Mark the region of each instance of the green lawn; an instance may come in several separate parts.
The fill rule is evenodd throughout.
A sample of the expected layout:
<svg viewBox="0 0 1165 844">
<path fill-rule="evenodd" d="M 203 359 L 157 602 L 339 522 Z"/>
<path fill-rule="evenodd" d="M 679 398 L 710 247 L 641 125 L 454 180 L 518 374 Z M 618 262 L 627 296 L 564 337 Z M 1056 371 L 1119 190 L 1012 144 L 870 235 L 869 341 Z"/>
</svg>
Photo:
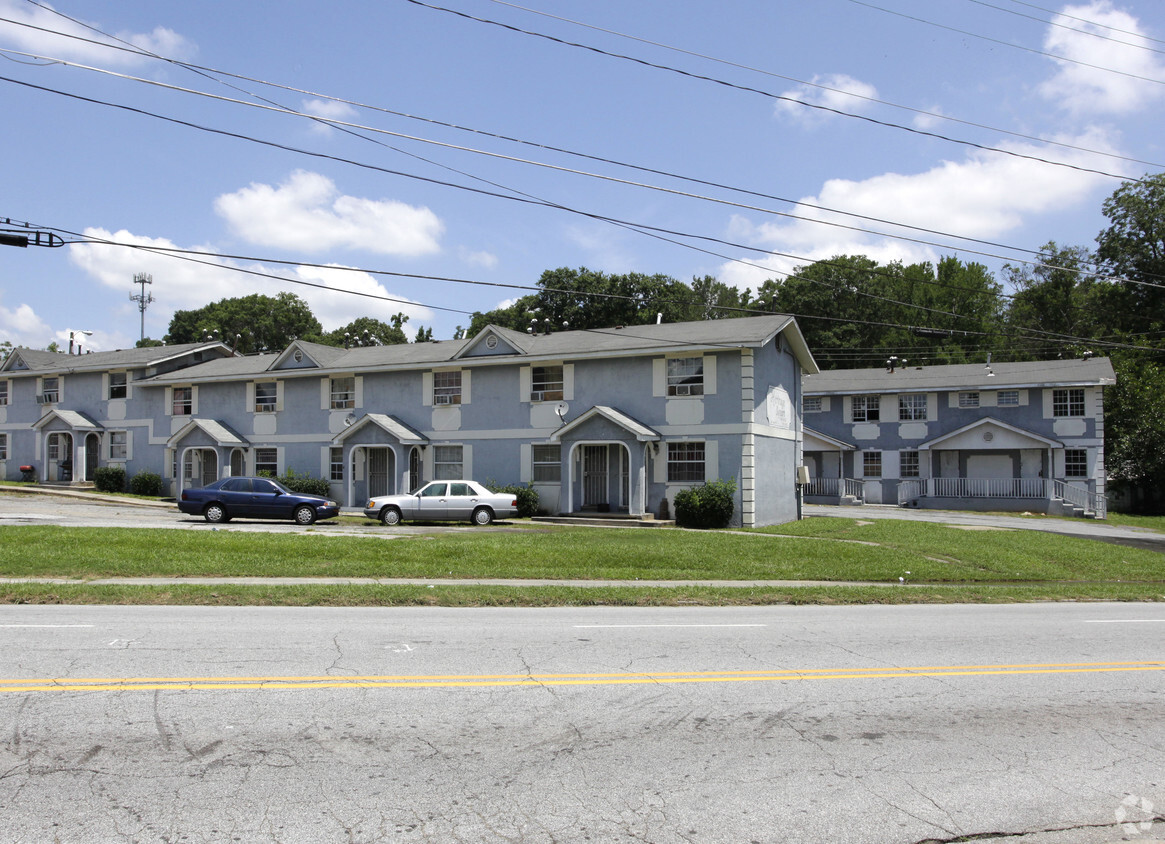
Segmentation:
<svg viewBox="0 0 1165 844">
<path fill-rule="evenodd" d="M 327 525 L 297 534 L 41 527 L 0 527 L 0 576 L 66 578 L 236 576 L 297 577 L 638 579 L 637 587 L 516 587 L 387 585 L 383 586 L 199 586 L 177 583 L 163 587 L 26 584 L 0 584 L 0 602 L 296 604 L 410 604 L 477 605 L 821 603 L 1034 600 L 1165 600 L 1165 555 L 1076 538 L 1029 531 L 967 531 L 930 523 L 884 520 L 869 523 L 833 518 L 809 520 L 751 532 L 706 532 L 555 527 L 413 536 L 393 539 L 327 535 Z M 840 585 L 820 587 L 652 587 L 659 580 L 832 580 Z M 894 585 L 868 586 L 841 585 L 853 581 Z"/>
</svg>

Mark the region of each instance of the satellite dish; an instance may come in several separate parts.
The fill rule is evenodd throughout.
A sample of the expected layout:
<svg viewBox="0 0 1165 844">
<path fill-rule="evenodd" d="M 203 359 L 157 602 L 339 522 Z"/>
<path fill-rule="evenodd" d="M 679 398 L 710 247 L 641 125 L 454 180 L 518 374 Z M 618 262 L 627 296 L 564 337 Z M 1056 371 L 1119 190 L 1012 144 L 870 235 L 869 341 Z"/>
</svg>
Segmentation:
<svg viewBox="0 0 1165 844">
<path fill-rule="evenodd" d="M 355 414 L 350 412 L 344 419 L 344 423 L 345 427 L 350 427 L 356 420 Z"/>
<path fill-rule="evenodd" d="M 555 405 L 554 411 L 563 421 L 566 415 L 569 411 L 569 405 L 565 402 L 560 402 Z"/>
</svg>

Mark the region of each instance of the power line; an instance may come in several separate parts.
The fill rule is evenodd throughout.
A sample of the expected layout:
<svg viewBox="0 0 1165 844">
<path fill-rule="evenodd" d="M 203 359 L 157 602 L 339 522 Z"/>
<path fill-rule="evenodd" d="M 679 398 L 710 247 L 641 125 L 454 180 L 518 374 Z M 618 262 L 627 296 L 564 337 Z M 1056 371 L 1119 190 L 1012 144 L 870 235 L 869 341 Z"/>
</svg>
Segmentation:
<svg viewBox="0 0 1165 844">
<path fill-rule="evenodd" d="M 1055 20 L 1049 20 L 1002 7 L 982 0 L 965 0 L 967 2 L 1040 23 L 1048 26 L 1067 30 L 1078 34 L 1160 54 L 1165 54 L 1165 50 L 1155 48 L 1142 44 L 1135 43 L 1059 23 Z M 1103 25 L 1093 21 L 1083 21 L 1092 26 L 1102 27 Z M 1052 13 L 1058 16 L 1064 16 L 1057 13 Z M 1074 20 L 1084 20 L 1078 18 Z"/>
<path fill-rule="evenodd" d="M 1071 15 L 1066 12 L 1048 8 L 1020 0 L 1009 0 L 1014 4 L 1042 11 L 1049 14 L 1083 23 L 1123 34 L 1136 36 L 1155 43 L 1165 44 L 1165 40 L 1150 37 L 1142 33 L 1122 29 L 1098 22 L 1094 20 Z"/>
</svg>

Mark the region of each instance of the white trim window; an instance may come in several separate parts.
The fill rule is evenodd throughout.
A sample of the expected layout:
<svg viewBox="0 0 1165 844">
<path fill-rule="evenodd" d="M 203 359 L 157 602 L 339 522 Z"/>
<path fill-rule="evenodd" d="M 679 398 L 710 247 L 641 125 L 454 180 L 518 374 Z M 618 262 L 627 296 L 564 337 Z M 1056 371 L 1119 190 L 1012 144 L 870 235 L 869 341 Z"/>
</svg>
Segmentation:
<svg viewBox="0 0 1165 844">
<path fill-rule="evenodd" d="M 909 394 L 899 394 L 898 399 L 899 421 L 927 421 L 927 395 L 923 393 L 911 393 Z"/>
<path fill-rule="evenodd" d="M 278 459 L 278 448 L 257 448 L 255 451 L 255 475 L 261 475 L 268 472 L 273 477 L 278 477 L 279 472 Z"/>
<path fill-rule="evenodd" d="M 356 389 L 356 380 L 354 376 L 330 378 L 330 409 L 335 410 L 353 409 L 355 405 Z"/>
<path fill-rule="evenodd" d="M 59 377 L 43 377 L 41 380 L 41 393 L 39 399 L 39 404 L 51 404 L 58 403 L 60 399 L 60 381 Z"/>
<path fill-rule="evenodd" d="M 1053 400 L 1052 404 L 1054 417 L 1083 417 L 1085 413 L 1085 392 L 1083 388 L 1061 388 L 1053 390 Z"/>
<path fill-rule="evenodd" d="M 863 454 L 863 478 L 882 478 L 882 451 L 865 451 Z"/>
<path fill-rule="evenodd" d="M 1000 390 L 997 394 L 997 406 L 1002 407 L 1015 407 L 1020 405 L 1018 390 Z"/>
<path fill-rule="evenodd" d="M 259 413 L 270 413 L 277 411 L 278 391 L 278 383 L 274 381 L 255 382 L 255 393 L 254 412 Z"/>
<path fill-rule="evenodd" d="M 437 371 L 433 373 L 433 402 L 434 406 L 457 405 L 462 404 L 462 373 L 460 369 L 450 371 Z"/>
<path fill-rule="evenodd" d="M 980 393 L 976 391 L 965 391 L 958 394 L 958 406 L 962 409 L 975 409 L 980 407 Z"/>
<path fill-rule="evenodd" d="M 1065 449 L 1065 478 L 1084 478 L 1088 477 L 1088 456 L 1087 449 Z"/>
<path fill-rule="evenodd" d="M 562 364 L 555 366 L 536 366 L 532 368 L 532 380 L 530 400 L 534 402 L 545 401 L 561 401 L 564 397 L 564 372 Z"/>
<path fill-rule="evenodd" d="M 9 403 L 9 381 L 6 379 L 0 379 L 0 406 L 7 406 Z"/>
<path fill-rule="evenodd" d="M 916 478 L 920 477 L 920 453 L 917 451 L 902 451 L 900 454 L 900 477 L 905 478 Z"/>
<path fill-rule="evenodd" d="M 329 454 L 330 463 L 329 466 L 329 477 L 332 482 L 339 482 L 343 481 L 343 470 L 344 466 L 343 455 L 343 447 L 331 447 Z"/>
<path fill-rule="evenodd" d="M 109 388 L 108 399 L 112 400 L 121 399 L 126 399 L 128 394 L 128 372 L 109 372 Z"/>
<path fill-rule="evenodd" d="M 823 406 L 822 397 L 818 396 L 803 396 L 802 401 L 802 409 L 804 413 L 817 413 L 822 412 Z"/>
<path fill-rule="evenodd" d="M 532 481 L 536 483 L 561 483 L 561 446 L 554 444 L 533 444 L 532 449 Z"/>
<path fill-rule="evenodd" d="M 672 358 L 667 358 L 667 395 L 671 397 L 704 396 L 704 361 L 703 356 L 698 357 Z"/>
<path fill-rule="evenodd" d="M 8 455 L 8 433 L 0 433 L 0 460 L 6 460 Z"/>
<path fill-rule="evenodd" d="M 112 461 L 125 461 L 128 457 L 128 432 L 124 430 L 109 431 L 109 459 Z"/>
<path fill-rule="evenodd" d="M 193 411 L 193 387 L 189 386 L 172 388 L 172 415 L 192 415 Z"/>
<path fill-rule="evenodd" d="M 445 480 L 460 479 L 464 477 L 463 470 L 463 447 L 459 445 L 440 445 L 434 447 L 434 480 Z"/>
<path fill-rule="evenodd" d="M 703 441 L 686 441 L 682 442 L 669 442 L 667 454 L 667 479 L 669 483 L 700 483 L 705 481 L 706 473 L 705 445 Z"/>
<path fill-rule="evenodd" d="M 852 397 L 852 414 L 853 422 L 880 422 L 880 396 L 876 394 L 867 395 L 856 395 Z"/>
</svg>

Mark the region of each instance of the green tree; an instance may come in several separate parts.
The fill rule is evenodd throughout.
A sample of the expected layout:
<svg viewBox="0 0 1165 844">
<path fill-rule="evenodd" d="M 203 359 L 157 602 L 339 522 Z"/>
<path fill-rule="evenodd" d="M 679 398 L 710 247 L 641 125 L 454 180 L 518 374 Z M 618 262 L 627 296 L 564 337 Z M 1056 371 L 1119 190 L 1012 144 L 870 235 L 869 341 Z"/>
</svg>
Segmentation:
<svg viewBox="0 0 1165 844">
<path fill-rule="evenodd" d="M 409 341 L 402 327 L 409 319 L 402 313 L 398 313 L 391 318 L 391 324 L 369 317 L 360 317 L 348 324 L 331 332 L 326 333 L 322 338 L 323 343 L 334 346 L 357 345 L 376 343 L 383 345 L 403 344 Z"/>
<path fill-rule="evenodd" d="M 172 344 L 202 341 L 206 332 L 233 346 L 243 353 L 281 350 L 296 338 L 320 342 L 323 329 L 306 302 L 295 294 L 283 292 L 274 297 L 256 294 L 238 298 L 226 298 L 199 309 L 176 311 L 170 323 L 167 341 Z"/>
<path fill-rule="evenodd" d="M 1116 282 L 1123 294 L 1118 313 L 1109 315 L 1114 318 L 1125 317 L 1120 327 L 1126 330 L 1159 332 L 1165 329 L 1165 174 L 1160 174 L 1137 181 L 1124 183 L 1101 206 L 1111 224 L 1097 236 L 1097 256 L 1104 271 L 1120 278 Z M 1135 320 L 1130 326 L 1128 319 Z"/>
<path fill-rule="evenodd" d="M 146 337 L 141 339 L 135 343 L 135 348 L 159 347 L 165 345 L 163 341 Z"/>
<path fill-rule="evenodd" d="M 433 332 L 431 327 L 420 326 L 417 331 L 414 340 L 415 343 L 430 342 L 433 340 Z"/>
</svg>

